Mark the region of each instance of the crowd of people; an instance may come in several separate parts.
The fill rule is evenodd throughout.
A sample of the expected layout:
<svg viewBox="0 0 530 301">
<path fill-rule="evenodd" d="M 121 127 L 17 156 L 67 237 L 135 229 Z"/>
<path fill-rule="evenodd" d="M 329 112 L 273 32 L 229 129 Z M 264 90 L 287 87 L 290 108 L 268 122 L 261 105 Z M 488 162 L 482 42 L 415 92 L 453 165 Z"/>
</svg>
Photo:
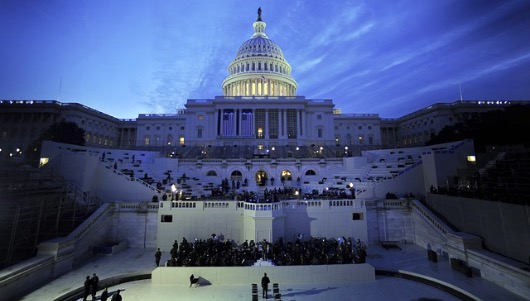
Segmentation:
<svg viewBox="0 0 530 301">
<path fill-rule="evenodd" d="M 259 259 L 270 260 L 276 265 L 318 265 L 362 263 L 366 262 L 366 246 L 358 240 L 355 242 L 350 238 L 341 237 L 337 239 L 319 238 L 311 238 L 304 241 L 302 236 L 297 236 L 294 242 L 285 242 L 281 238 L 273 244 L 265 240 L 256 243 L 252 240 L 238 245 L 229 240 L 225 241 L 213 233 L 212 237 L 205 240 L 199 239 L 189 242 L 184 237 L 180 243 L 176 239 L 170 251 L 170 258 L 166 261 L 166 266 L 251 266 Z M 159 249 L 154 256 L 158 267 L 161 253 Z"/>
</svg>

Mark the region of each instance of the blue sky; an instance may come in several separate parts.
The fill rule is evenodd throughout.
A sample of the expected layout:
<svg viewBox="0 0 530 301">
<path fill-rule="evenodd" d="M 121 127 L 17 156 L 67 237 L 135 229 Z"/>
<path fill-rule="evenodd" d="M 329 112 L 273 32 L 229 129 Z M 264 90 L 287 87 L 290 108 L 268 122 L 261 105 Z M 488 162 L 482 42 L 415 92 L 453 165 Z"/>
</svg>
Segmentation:
<svg viewBox="0 0 530 301">
<path fill-rule="evenodd" d="M 175 113 L 189 98 L 212 98 L 222 94 L 221 83 L 228 74 L 227 67 L 234 58 L 240 45 L 252 36 L 258 6 L 262 7 L 267 35 L 280 46 L 293 69 L 292 75 L 298 83 L 298 94 L 311 98 L 331 98 L 344 113 L 379 113 L 381 117 L 398 117 L 437 102 L 451 102 L 460 99 L 459 84 L 465 100 L 530 100 L 530 1 L 456 0 L 323 1 L 319 0 L 284 1 L 280 0 L 174 1 L 166 0 L 143 1 L 107 0 L 1 0 L 0 8 L 0 99 L 58 100 L 62 102 L 77 102 L 119 118 L 135 118 L 141 113 Z"/>
</svg>

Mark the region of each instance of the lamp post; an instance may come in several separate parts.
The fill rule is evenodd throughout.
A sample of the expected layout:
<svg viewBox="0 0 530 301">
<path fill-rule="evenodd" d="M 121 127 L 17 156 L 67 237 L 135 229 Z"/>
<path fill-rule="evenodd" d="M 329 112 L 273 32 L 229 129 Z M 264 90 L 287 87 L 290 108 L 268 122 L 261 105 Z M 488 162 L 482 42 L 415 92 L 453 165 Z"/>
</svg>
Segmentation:
<svg viewBox="0 0 530 301">
<path fill-rule="evenodd" d="M 351 198 L 354 199 L 355 199 L 355 190 L 352 182 L 351 181 L 349 185 L 351 193 Z"/>
<path fill-rule="evenodd" d="M 172 196 L 171 200 L 174 201 L 175 197 L 175 193 L 177 189 L 176 188 L 175 184 L 172 184 L 171 187 Z"/>
</svg>

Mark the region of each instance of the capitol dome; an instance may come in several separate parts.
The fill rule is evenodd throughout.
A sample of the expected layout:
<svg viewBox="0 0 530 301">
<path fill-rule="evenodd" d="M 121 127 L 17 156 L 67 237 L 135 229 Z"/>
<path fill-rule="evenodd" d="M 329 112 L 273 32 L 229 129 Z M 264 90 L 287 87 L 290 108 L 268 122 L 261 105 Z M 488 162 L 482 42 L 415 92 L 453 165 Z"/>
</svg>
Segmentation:
<svg viewBox="0 0 530 301">
<path fill-rule="evenodd" d="M 248 57 L 256 56 L 260 56 L 271 57 L 279 59 L 284 60 L 283 52 L 273 41 L 266 37 L 261 36 L 257 36 L 250 39 L 245 42 L 239 49 L 235 59 L 236 60 L 242 59 Z"/>
<path fill-rule="evenodd" d="M 266 23 L 261 20 L 261 7 L 258 11 L 258 17 L 257 21 L 253 23 L 254 33 L 251 38 L 241 45 L 234 59 L 228 68 L 229 75 L 224 81 L 222 85 L 224 96 L 296 96 L 297 83 L 291 76 L 291 67 L 286 60 L 281 49 L 276 43 L 269 39 L 265 32 Z"/>
</svg>

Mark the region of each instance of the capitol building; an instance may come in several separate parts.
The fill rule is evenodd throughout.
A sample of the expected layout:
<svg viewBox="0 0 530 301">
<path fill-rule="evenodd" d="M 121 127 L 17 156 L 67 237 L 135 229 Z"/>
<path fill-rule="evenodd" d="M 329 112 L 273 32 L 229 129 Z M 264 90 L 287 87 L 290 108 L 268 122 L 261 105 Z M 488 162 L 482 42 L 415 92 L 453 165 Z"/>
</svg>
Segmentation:
<svg viewBox="0 0 530 301">
<path fill-rule="evenodd" d="M 111 242 L 120 247 L 171 250 L 174 241 L 183 237 L 207 239 L 214 233 L 223 239 L 234 243 L 305 239 L 313 237 L 350 238 L 366 246 L 414 244 L 439 257 L 457 262 L 464 268 L 520 296 L 528 292 L 528 272 L 512 267 L 528 260 L 528 231 L 504 237 L 483 219 L 498 217 L 498 208 L 482 208 L 484 215 L 473 220 L 483 225 L 481 231 L 495 231 L 497 236 L 480 235 L 464 220 L 446 218 L 461 227 L 457 231 L 431 209 L 460 210 L 460 217 L 481 206 L 478 202 L 432 193 L 440 190 L 472 185 L 464 175 L 477 171 L 477 157 L 471 139 L 426 147 L 429 139 L 445 127 L 471 118 L 472 114 L 506 108 L 517 103 L 509 101 L 458 101 L 433 105 L 394 119 L 382 118 L 377 114 L 353 114 L 341 112 L 331 99 L 310 99 L 297 94 L 298 83 L 293 77 L 287 54 L 266 33 L 266 25 L 260 9 L 249 38 L 238 49 L 233 60 L 227 63 L 228 75 L 221 84 L 222 95 L 209 99 L 188 99 L 184 107 L 173 114 L 140 114 L 136 119 L 119 119 L 77 103 L 66 103 L 50 100 L 0 100 L 0 158 L 13 161 L 50 125 L 63 121 L 75 123 L 84 130 L 85 146 L 43 141 L 39 171 L 52 173 L 69 184 L 57 206 L 95 206 L 90 215 L 67 235 L 38 243 L 38 256 L 50 256 L 43 269 L 36 272 L 19 263 L 20 272 L 4 284 L 6 295 L 16 296 L 16 282 L 32 278 L 19 275 L 26 273 L 59 277 L 93 255 L 94 248 Z M 525 227 L 525 220 L 516 215 L 512 224 L 501 225 L 504 229 Z M 180 273 L 156 268 L 152 281 L 161 281 L 161 273 Z M 369 261 L 362 269 L 371 279 L 376 276 Z M 8 259 L 17 256 L 13 246 L 5 252 Z M 488 251 L 482 248 L 484 237 L 489 237 Z M 9 212 L 18 217 L 20 208 Z M 499 260 L 497 252 L 510 259 Z M 16 240 L 14 236 L 5 236 L 6 241 Z M 58 223 L 61 214 L 54 212 Z"/>
</svg>

